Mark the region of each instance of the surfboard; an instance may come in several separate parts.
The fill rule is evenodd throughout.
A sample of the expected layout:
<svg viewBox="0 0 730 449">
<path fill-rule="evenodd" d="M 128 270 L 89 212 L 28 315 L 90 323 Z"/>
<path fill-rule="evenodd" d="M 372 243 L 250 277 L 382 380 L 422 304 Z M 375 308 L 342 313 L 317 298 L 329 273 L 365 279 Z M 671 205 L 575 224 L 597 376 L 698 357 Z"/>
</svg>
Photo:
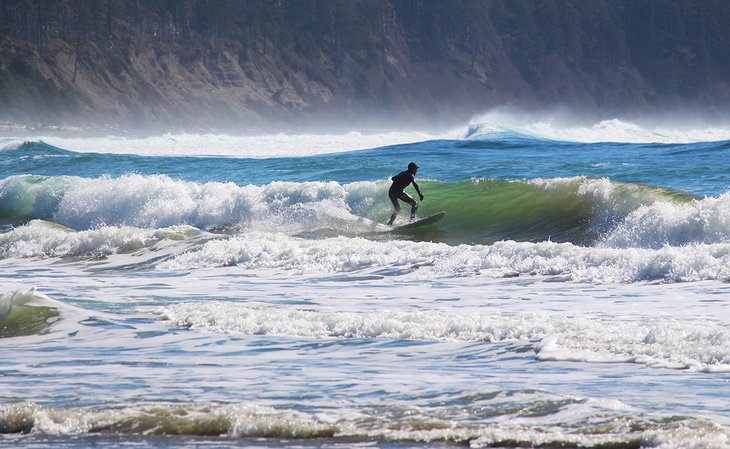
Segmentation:
<svg viewBox="0 0 730 449">
<path fill-rule="evenodd" d="M 404 229 L 408 229 L 422 226 L 435 223 L 441 220 L 445 215 L 445 211 L 442 211 L 424 218 L 419 219 L 399 226 L 394 226 L 393 229 L 397 229 L 399 230 Z"/>
</svg>

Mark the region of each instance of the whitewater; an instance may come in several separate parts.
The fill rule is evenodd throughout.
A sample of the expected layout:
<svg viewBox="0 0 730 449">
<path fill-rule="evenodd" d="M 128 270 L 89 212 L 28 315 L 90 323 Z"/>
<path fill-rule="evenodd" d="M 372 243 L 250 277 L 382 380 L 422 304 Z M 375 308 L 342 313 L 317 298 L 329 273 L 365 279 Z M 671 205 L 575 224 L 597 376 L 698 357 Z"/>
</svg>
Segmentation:
<svg viewBox="0 0 730 449">
<path fill-rule="evenodd" d="M 527 121 L 489 114 L 450 132 L 381 131 L 250 136 L 181 134 L 146 137 L 0 136 L 0 447 L 208 447 L 325 448 L 358 447 L 730 448 L 730 310 L 730 127 L 645 127 L 615 118 L 587 126 L 558 126 L 547 119 Z M 389 180 L 413 160 L 419 164 L 420 216 L 446 211 L 443 221 L 419 228 L 395 230 L 384 224 L 390 215 Z"/>
</svg>

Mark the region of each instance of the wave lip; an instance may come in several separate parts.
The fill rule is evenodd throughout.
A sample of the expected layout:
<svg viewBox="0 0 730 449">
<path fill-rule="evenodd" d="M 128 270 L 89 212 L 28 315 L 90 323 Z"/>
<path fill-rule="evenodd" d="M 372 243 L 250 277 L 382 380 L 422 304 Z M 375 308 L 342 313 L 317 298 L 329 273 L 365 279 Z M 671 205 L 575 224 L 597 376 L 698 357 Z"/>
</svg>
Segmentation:
<svg viewBox="0 0 730 449">
<path fill-rule="evenodd" d="M 32 288 L 24 291 L 17 291 L 0 295 L 0 339 L 5 338 L 44 334 L 49 330 L 51 325 L 59 318 L 60 312 L 51 299 Z"/>
<path fill-rule="evenodd" d="M 507 181 L 498 179 L 478 180 L 469 182 L 433 184 L 428 186 L 439 205 L 447 211 L 447 217 L 440 226 L 448 232 L 447 241 L 462 243 L 490 243 L 502 240 L 539 242 L 547 240 L 585 245 L 591 245 L 620 224 L 623 219 L 638 208 L 656 203 L 685 204 L 694 198 L 689 194 L 664 188 L 637 184 L 616 182 L 605 178 L 572 177 L 568 178 L 538 178 L 522 181 Z M 727 231 L 730 237 L 730 226 Z"/>
<path fill-rule="evenodd" d="M 25 145 L 29 143 L 29 141 L 23 139 L 13 138 L 2 138 L 0 141 L 0 152 L 9 151 L 15 151 L 19 149 Z"/>
<path fill-rule="evenodd" d="M 591 126 L 566 126 L 556 125 L 549 121 L 536 120 L 529 122 L 515 117 L 489 115 L 473 120 L 470 124 L 465 139 L 486 140 L 509 136 L 557 141 L 587 143 L 682 144 L 705 142 L 718 142 L 730 140 L 730 128 L 679 129 L 675 127 L 643 127 L 637 124 L 617 119 L 603 120 Z"/>
</svg>

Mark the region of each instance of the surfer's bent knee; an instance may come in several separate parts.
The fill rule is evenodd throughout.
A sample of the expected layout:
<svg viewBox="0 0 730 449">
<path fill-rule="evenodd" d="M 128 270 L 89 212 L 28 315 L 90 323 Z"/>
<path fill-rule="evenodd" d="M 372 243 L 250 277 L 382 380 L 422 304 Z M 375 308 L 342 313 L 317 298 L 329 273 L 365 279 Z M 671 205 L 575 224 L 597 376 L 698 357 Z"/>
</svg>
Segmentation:
<svg viewBox="0 0 730 449">
<path fill-rule="evenodd" d="M 389 196 L 390 199 L 393 205 L 396 212 L 396 213 L 400 211 L 400 206 L 398 202 L 398 197 L 394 196 Z"/>
</svg>

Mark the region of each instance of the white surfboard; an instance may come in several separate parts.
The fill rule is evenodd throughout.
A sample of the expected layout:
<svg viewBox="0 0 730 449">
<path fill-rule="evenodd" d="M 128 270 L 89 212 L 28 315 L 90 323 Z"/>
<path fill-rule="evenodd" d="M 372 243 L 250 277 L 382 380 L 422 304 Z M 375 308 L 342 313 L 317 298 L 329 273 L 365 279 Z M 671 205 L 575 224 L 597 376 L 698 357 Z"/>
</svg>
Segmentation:
<svg viewBox="0 0 730 449">
<path fill-rule="evenodd" d="M 434 214 L 427 217 L 412 221 L 403 225 L 397 226 L 393 226 L 394 230 L 408 229 L 426 225 L 435 223 L 441 220 L 445 215 L 445 210 Z"/>
</svg>

